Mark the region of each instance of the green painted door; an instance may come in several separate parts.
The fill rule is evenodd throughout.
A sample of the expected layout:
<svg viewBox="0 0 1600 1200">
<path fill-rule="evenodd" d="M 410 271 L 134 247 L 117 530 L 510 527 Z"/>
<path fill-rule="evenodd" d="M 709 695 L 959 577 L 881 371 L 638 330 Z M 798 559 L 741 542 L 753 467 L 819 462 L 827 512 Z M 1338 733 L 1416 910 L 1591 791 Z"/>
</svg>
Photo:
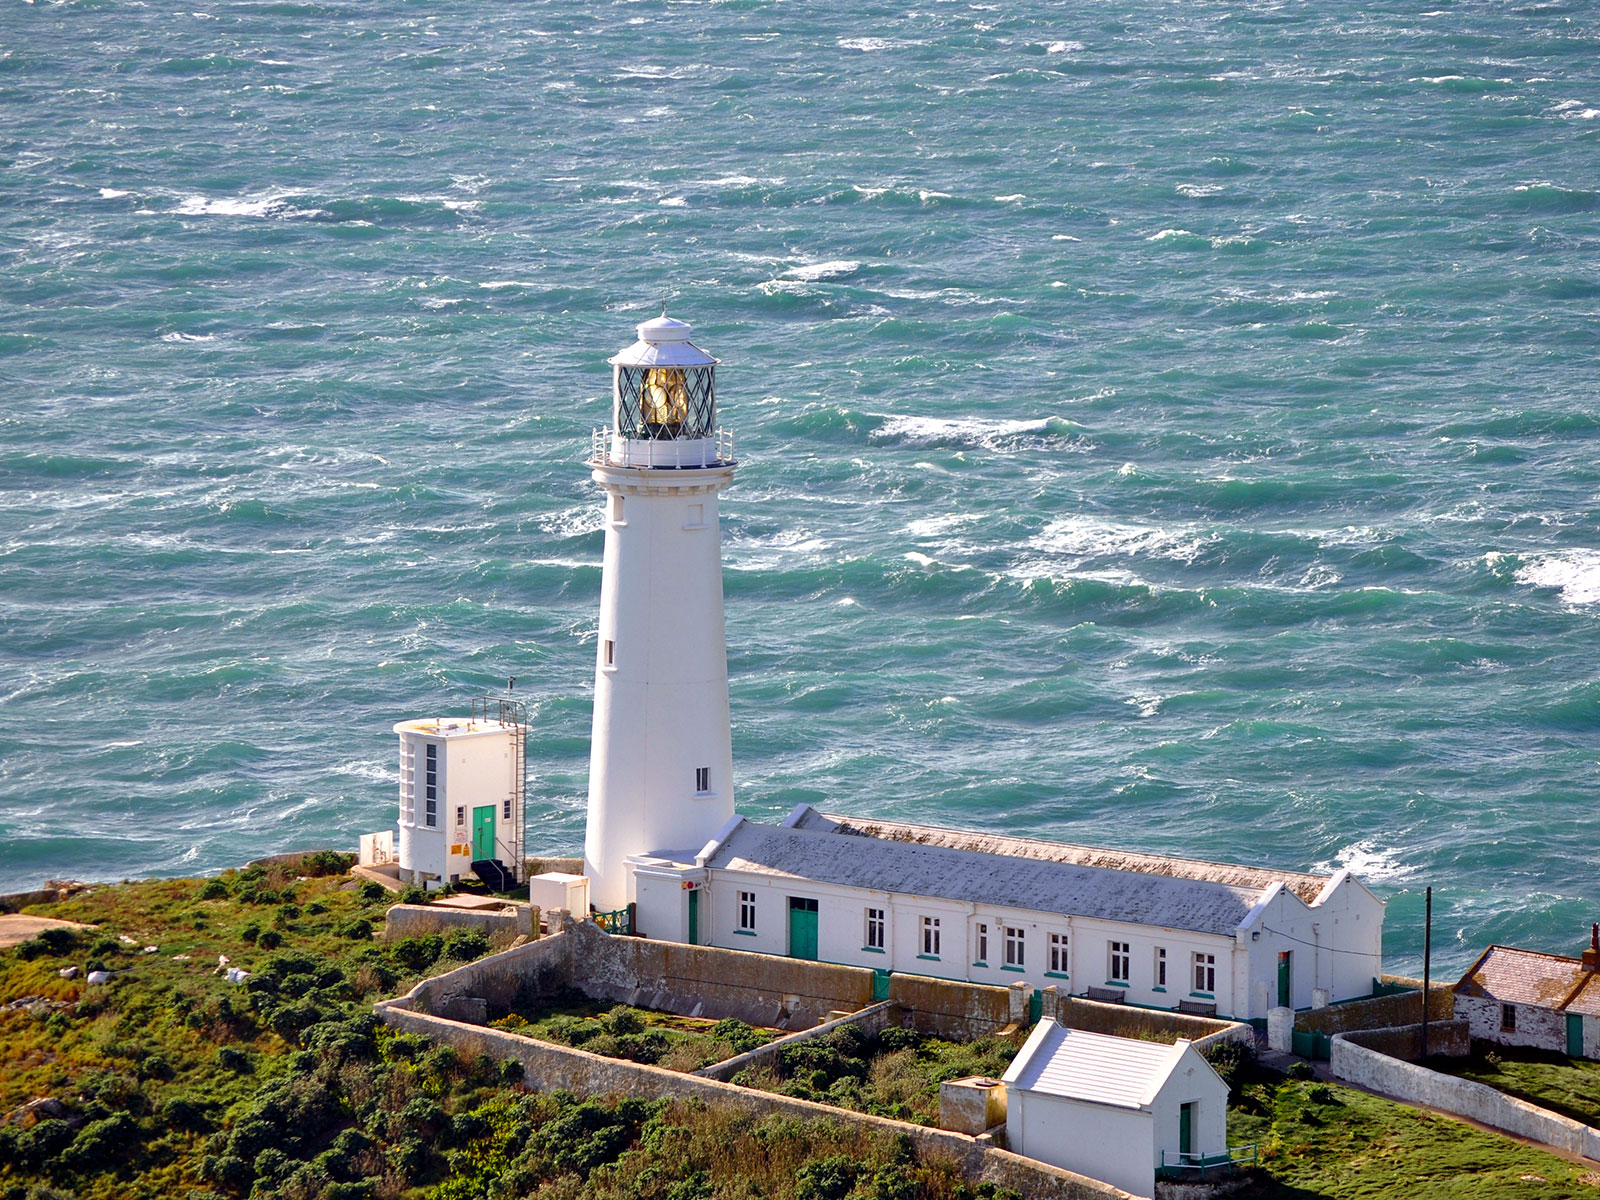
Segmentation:
<svg viewBox="0 0 1600 1200">
<path fill-rule="evenodd" d="M 495 859 L 495 805 L 474 807 L 473 814 L 473 861 Z"/>
<path fill-rule="evenodd" d="M 1192 1153 L 1192 1134 L 1194 1101 L 1181 1104 L 1179 1114 L 1179 1151 L 1180 1157 L 1186 1160 Z"/>
<path fill-rule="evenodd" d="M 1278 1006 L 1294 1008 L 1292 1001 L 1292 951 L 1283 951 L 1278 954 Z"/>
<path fill-rule="evenodd" d="M 816 961 L 818 955 L 818 909 L 817 900 L 791 897 L 789 901 L 789 956 Z"/>
<path fill-rule="evenodd" d="M 698 945 L 699 890 L 695 889 L 688 892 L 688 944 L 693 945 Z"/>
<path fill-rule="evenodd" d="M 1582 1058 L 1583 1048 L 1582 1023 L 1583 1019 L 1581 1014 L 1573 1013 L 1566 1013 L 1567 1053 L 1570 1058 Z"/>
</svg>

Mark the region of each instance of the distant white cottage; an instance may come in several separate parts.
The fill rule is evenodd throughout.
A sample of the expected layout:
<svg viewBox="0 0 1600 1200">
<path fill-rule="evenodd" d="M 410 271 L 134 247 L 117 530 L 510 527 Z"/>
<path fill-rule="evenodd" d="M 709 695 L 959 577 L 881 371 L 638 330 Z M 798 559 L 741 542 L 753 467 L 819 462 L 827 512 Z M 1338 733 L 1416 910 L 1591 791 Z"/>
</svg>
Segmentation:
<svg viewBox="0 0 1600 1200">
<path fill-rule="evenodd" d="M 1069 1029 L 1048 1018 L 1039 1022 L 1005 1074 L 1007 1143 L 1013 1152 L 1115 1185 L 1138 1197 L 1153 1197 L 1157 1170 L 1227 1157 L 1226 1123 L 1228 1086 L 1187 1039 L 1169 1045 Z"/>
<path fill-rule="evenodd" d="M 1591 943 L 1578 958 L 1492 945 L 1472 965 L 1453 989 L 1456 1015 L 1469 1021 L 1470 1038 L 1510 1046 L 1526 1047 L 1566 1054 L 1570 1057 L 1600 1060 L 1600 925 L 1591 926 Z"/>
</svg>

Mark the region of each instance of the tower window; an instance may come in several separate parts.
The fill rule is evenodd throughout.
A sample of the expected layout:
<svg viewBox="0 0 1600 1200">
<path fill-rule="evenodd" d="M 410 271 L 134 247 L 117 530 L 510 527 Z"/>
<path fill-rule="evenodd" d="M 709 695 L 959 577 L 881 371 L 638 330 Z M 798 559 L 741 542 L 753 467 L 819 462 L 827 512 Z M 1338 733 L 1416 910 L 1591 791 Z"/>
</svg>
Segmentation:
<svg viewBox="0 0 1600 1200">
<path fill-rule="evenodd" d="M 610 497 L 610 521 L 614 524 L 620 524 L 624 522 L 624 497 L 619 494 L 615 494 Z"/>
<path fill-rule="evenodd" d="M 457 827 L 463 827 L 465 824 L 465 806 L 457 806 L 455 812 L 455 823 Z"/>
<path fill-rule="evenodd" d="M 738 928 L 743 931 L 754 932 L 756 927 L 756 897 L 754 892 L 738 891 Z"/>
<path fill-rule="evenodd" d="M 702 502 L 687 505 L 687 518 L 685 522 L 685 528 L 702 528 L 705 524 L 704 506 Z"/>
<path fill-rule="evenodd" d="M 616 666 L 615 644 L 614 640 L 606 639 L 602 643 L 603 650 L 602 657 L 603 665 L 608 668 Z"/>
<path fill-rule="evenodd" d="M 1004 944 L 1005 966 L 1021 967 L 1025 965 L 1024 957 L 1025 953 L 1025 930 L 1019 927 L 1004 927 Z"/>
<path fill-rule="evenodd" d="M 1108 982 L 1128 983 L 1130 976 L 1130 951 L 1129 944 L 1124 942 L 1110 942 L 1109 947 L 1109 967 Z"/>
<path fill-rule="evenodd" d="M 710 792 L 710 767 L 701 767 L 696 769 L 696 789 L 698 793 L 705 794 Z"/>
<path fill-rule="evenodd" d="M 425 748 L 424 794 L 425 802 L 425 826 L 430 827 L 437 827 L 438 821 L 438 746 L 434 743 L 426 743 Z"/>
<path fill-rule="evenodd" d="M 502 810 L 502 819 L 508 821 L 512 818 L 512 799 L 508 797 L 503 801 Z"/>
</svg>

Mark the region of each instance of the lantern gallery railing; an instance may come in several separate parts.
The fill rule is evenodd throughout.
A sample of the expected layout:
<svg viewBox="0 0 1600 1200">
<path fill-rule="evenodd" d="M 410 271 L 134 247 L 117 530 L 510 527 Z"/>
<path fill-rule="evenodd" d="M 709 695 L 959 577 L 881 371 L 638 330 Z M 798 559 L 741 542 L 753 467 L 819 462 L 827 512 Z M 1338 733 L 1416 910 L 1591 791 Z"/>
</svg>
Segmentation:
<svg viewBox="0 0 1600 1200">
<path fill-rule="evenodd" d="M 589 462 L 594 465 L 622 467 L 663 469 L 688 469 L 727 465 L 734 462 L 734 441 L 732 432 L 725 429 L 716 430 L 711 436 L 689 440 L 642 441 L 623 436 L 619 438 L 610 427 L 593 430 Z"/>
</svg>

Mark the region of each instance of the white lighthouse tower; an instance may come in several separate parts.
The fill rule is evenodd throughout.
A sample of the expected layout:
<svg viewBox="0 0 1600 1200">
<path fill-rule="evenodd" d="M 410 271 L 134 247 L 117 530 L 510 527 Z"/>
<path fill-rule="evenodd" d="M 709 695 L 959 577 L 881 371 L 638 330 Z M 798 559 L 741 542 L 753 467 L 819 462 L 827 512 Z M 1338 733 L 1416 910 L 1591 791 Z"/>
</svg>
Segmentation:
<svg viewBox="0 0 1600 1200">
<path fill-rule="evenodd" d="M 613 425 L 596 433 L 591 460 L 594 480 L 606 491 L 606 516 L 584 867 L 596 909 L 619 909 L 635 898 L 627 859 L 644 855 L 694 853 L 715 836 L 733 815 L 733 779 L 717 496 L 735 476 L 731 437 L 717 429 L 714 378 L 717 360 L 691 343 L 689 325 L 663 316 L 637 326 L 638 341 L 613 357 Z"/>
</svg>

